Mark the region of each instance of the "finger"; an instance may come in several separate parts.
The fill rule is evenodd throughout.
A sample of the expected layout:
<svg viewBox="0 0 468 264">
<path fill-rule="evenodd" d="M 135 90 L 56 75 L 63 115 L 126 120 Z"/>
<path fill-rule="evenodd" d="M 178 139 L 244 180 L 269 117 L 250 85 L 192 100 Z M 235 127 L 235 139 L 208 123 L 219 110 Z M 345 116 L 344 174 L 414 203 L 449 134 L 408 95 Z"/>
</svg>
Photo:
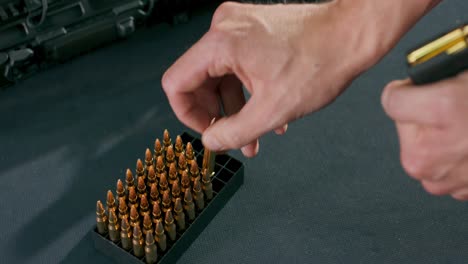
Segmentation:
<svg viewBox="0 0 468 264">
<path fill-rule="evenodd" d="M 213 117 L 218 117 L 220 114 L 220 107 L 217 94 L 214 92 L 209 91 L 203 87 L 198 92 L 182 92 L 168 98 L 169 102 L 174 109 L 174 111 L 179 120 L 187 126 L 201 134 L 208 126 Z"/>
<path fill-rule="evenodd" d="M 219 86 L 219 91 L 224 111 L 227 116 L 230 116 L 239 112 L 245 104 L 246 102 L 245 96 L 242 88 L 242 84 L 238 78 L 234 75 L 228 75 L 224 77 Z M 255 156 L 258 152 L 259 148 L 259 144 L 258 139 L 254 139 L 254 140 L 245 146 L 241 148 L 242 153 L 247 157 L 251 157 Z"/>
<path fill-rule="evenodd" d="M 465 162 L 451 170 L 441 180 L 435 181 L 426 180 L 422 181 L 423 187 L 430 193 L 436 195 L 444 195 L 458 192 L 468 188 L 468 163 Z"/>
<path fill-rule="evenodd" d="M 447 111 L 449 104 L 447 89 L 450 87 L 445 87 L 453 80 L 446 80 L 432 84 L 422 85 L 417 87 L 408 80 L 401 81 L 394 81 L 387 85 L 383 91 L 381 101 L 385 111 L 393 120 L 403 122 L 415 122 L 421 124 L 441 126 L 448 115 Z"/>
<path fill-rule="evenodd" d="M 277 128 L 274 130 L 277 135 L 284 135 L 286 132 L 288 128 L 288 124 L 284 124 L 286 125 L 281 126 L 283 127 Z"/>
<path fill-rule="evenodd" d="M 243 108 L 237 113 L 228 117 L 219 120 L 205 131 L 202 137 L 203 142 L 205 146 L 216 151 L 230 149 L 237 149 L 242 147 L 260 137 L 267 132 L 272 130 L 278 126 L 279 121 L 275 119 L 273 100 L 269 100 L 258 93 L 253 95 Z"/>
<path fill-rule="evenodd" d="M 257 155 L 259 151 L 259 141 L 260 140 L 256 139 L 255 140 L 245 146 L 241 148 L 241 150 L 245 157 L 251 158 Z"/>
<path fill-rule="evenodd" d="M 222 48 L 222 42 L 217 41 L 213 33 L 208 32 L 173 64 L 164 74 L 162 80 L 162 85 L 166 92 L 169 93 L 177 91 L 180 92 L 190 92 L 196 90 L 204 84 L 209 79 L 222 76 L 230 72 L 226 64 L 219 64 L 215 65 L 216 60 L 219 55 L 217 51 Z M 222 54 L 224 57 L 230 53 L 227 52 Z"/>
<path fill-rule="evenodd" d="M 459 190 L 451 194 L 451 196 L 455 199 L 460 201 L 464 201 L 468 200 L 468 188 L 464 188 L 464 189 Z"/>
<path fill-rule="evenodd" d="M 219 66 L 224 64 L 216 63 L 217 53 L 220 43 L 214 39 L 210 33 L 207 33 L 172 65 L 165 73 L 162 79 L 162 86 L 175 113 L 182 123 L 201 133 L 209 125 L 211 118 L 218 116 L 218 101 L 216 93 L 216 88 L 219 80 L 216 76 L 221 76 L 228 72 L 228 67 Z M 217 65 L 215 70 L 212 68 Z M 222 56 L 227 56 L 227 53 Z"/>
<path fill-rule="evenodd" d="M 457 154 L 459 152 L 454 152 L 440 141 L 440 135 L 434 133 L 435 128 L 409 123 L 396 122 L 396 124 L 400 145 L 400 153 L 401 163 L 408 175 L 418 180 L 429 180 L 433 181 L 442 179 L 453 168 L 454 164 L 458 163 Z"/>
</svg>

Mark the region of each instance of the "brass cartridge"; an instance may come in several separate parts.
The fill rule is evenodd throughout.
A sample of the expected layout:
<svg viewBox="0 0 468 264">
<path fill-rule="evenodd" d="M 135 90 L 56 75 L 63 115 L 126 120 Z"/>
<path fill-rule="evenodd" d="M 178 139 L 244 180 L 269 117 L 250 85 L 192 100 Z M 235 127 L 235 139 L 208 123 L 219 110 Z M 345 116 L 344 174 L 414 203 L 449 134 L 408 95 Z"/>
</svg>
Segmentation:
<svg viewBox="0 0 468 264">
<path fill-rule="evenodd" d="M 178 160 L 181 154 L 184 155 L 183 143 L 181 138 L 180 135 L 177 135 L 176 140 L 174 145 L 175 151 L 175 155 Z"/>
<path fill-rule="evenodd" d="M 107 233 L 108 231 L 108 218 L 103 205 L 101 201 L 99 200 L 98 199 L 96 206 L 96 215 L 97 229 L 98 233 L 102 235 Z"/>
<path fill-rule="evenodd" d="M 156 246 L 154 237 L 152 232 L 148 232 L 150 233 L 146 233 L 145 248 L 145 257 L 146 263 L 151 264 L 152 264 L 157 262 L 158 255 L 157 254 L 157 246 Z"/>
<path fill-rule="evenodd" d="M 169 185 L 171 185 L 176 181 L 178 181 L 178 173 L 176 168 L 176 164 L 175 163 L 171 163 L 171 165 L 169 167 Z"/>
<path fill-rule="evenodd" d="M 193 201 L 192 193 L 190 189 L 187 189 L 184 195 L 184 208 L 190 221 L 193 221 L 195 218 L 195 205 Z"/>
<path fill-rule="evenodd" d="M 165 218 L 165 226 L 164 228 L 169 237 L 169 238 L 171 241 L 175 241 L 176 239 L 176 225 L 175 225 L 173 216 L 172 211 L 170 208 L 166 213 Z"/>
<path fill-rule="evenodd" d="M 191 164 L 192 160 L 196 159 L 195 158 L 195 156 L 192 144 L 189 141 L 186 146 L 185 152 L 185 156 L 188 164 Z"/>
<path fill-rule="evenodd" d="M 166 236 L 162 220 L 157 220 L 155 229 L 156 241 L 158 245 L 158 246 L 163 252 L 166 251 L 167 245 Z"/>
<path fill-rule="evenodd" d="M 131 227 L 128 222 L 128 220 L 127 218 L 123 218 L 121 221 L 121 232 L 120 234 L 122 246 L 125 250 L 130 250 L 132 247 L 132 234 Z"/>
<path fill-rule="evenodd" d="M 204 195 L 201 186 L 200 180 L 197 178 L 194 183 L 193 190 L 195 203 L 197 207 L 198 210 L 200 211 L 204 209 Z"/>
<path fill-rule="evenodd" d="M 133 228 L 133 240 L 132 238 L 133 249 L 134 255 L 138 257 L 142 257 L 145 255 L 144 244 L 143 236 L 139 225 L 135 225 Z"/>
<path fill-rule="evenodd" d="M 156 203 L 160 203 L 160 195 L 157 186 L 156 182 L 151 185 L 150 194 L 150 202 L 153 206 Z"/>
<path fill-rule="evenodd" d="M 185 214 L 183 209 L 182 202 L 181 198 L 177 198 L 175 201 L 174 206 L 174 217 L 176 220 L 179 230 L 185 230 L 186 227 L 185 222 Z"/>
<path fill-rule="evenodd" d="M 116 214 L 115 211 L 110 211 L 109 216 L 109 222 L 108 226 L 109 236 L 110 240 L 114 242 L 118 242 L 120 239 L 120 224 L 118 223 L 118 219 Z"/>
</svg>

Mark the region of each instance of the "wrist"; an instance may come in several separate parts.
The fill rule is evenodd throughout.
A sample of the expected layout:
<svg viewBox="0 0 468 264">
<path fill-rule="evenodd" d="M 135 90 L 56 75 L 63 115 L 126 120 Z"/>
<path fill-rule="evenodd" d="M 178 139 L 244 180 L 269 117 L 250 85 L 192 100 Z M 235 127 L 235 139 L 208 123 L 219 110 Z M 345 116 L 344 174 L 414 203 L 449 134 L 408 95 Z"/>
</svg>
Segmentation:
<svg viewBox="0 0 468 264">
<path fill-rule="evenodd" d="M 385 1 L 363 0 L 336 0 L 330 3 L 331 20 L 334 28 L 337 34 L 341 35 L 342 47 L 347 55 L 342 59 L 351 60 L 350 67 L 354 68 L 354 74 L 358 75 L 375 64 L 396 45 L 399 40 L 416 22 L 436 5 L 441 1 L 439 0 L 413 0 L 409 1 L 405 0 Z"/>
</svg>

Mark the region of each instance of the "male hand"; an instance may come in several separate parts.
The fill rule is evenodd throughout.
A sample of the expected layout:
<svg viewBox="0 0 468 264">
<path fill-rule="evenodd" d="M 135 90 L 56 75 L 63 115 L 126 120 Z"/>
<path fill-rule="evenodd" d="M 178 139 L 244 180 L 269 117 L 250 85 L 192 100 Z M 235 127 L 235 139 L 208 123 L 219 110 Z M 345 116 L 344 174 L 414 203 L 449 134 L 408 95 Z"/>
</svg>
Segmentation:
<svg viewBox="0 0 468 264">
<path fill-rule="evenodd" d="M 453 78 L 427 85 L 415 87 L 410 81 L 394 81 L 387 86 L 382 95 L 382 104 L 387 114 L 395 121 L 400 141 L 400 153 L 402 166 L 410 176 L 420 181 L 425 189 L 430 193 L 436 195 L 444 195 L 449 194 L 454 198 L 460 200 L 468 200 L 468 70 Z"/>
<path fill-rule="evenodd" d="M 178 118 L 186 125 L 199 132 L 203 132 L 203 142 L 206 147 L 216 151 L 241 148 L 245 156 L 252 157 L 258 153 L 258 138 L 273 129 L 279 135 L 286 131 L 287 123 L 323 107 L 329 103 L 343 90 L 346 85 L 362 68 L 360 61 L 364 61 L 369 50 L 361 50 L 365 45 L 348 36 L 350 32 L 343 17 L 339 18 L 335 15 L 335 3 L 316 5 L 260 5 L 224 3 L 215 11 L 210 30 L 164 74 L 162 84 L 170 103 Z M 218 119 L 214 125 L 208 127 L 212 118 L 220 116 L 221 106 L 228 117 Z M 243 83 L 251 96 L 247 104 L 242 88 Z"/>
</svg>

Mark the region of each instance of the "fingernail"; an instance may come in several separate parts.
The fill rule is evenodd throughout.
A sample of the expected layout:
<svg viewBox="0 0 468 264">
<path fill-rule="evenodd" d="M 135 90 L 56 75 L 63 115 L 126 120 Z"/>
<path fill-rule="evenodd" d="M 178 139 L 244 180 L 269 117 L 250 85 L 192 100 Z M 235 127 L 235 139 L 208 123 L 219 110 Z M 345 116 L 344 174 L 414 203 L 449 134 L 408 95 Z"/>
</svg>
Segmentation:
<svg viewBox="0 0 468 264">
<path fill-rule="evenodd" d="M 452 193 L 452 196 L 463 197 L 468 197 L 468 189 L 461 189 L 463 190 L 459 190 Z"/>
<path fill-rule="evenodd" d="M 259 146 L 258 142 L 253 143 L 255 144 L 249 144 L 241 148 L 241 150 L 244 155 L 245 156 L 249 158 L 253 157 L 257 155 L 259 150 Z"/>
<path fill-rule="evenodd" d="M 224 149 L 223 145 L 220 143 L 216 137 L 207 135 L 203 135 L 202 137 L 203 145 L 207 148 L 213 151 L 223 151 Z"/>
</svg>

